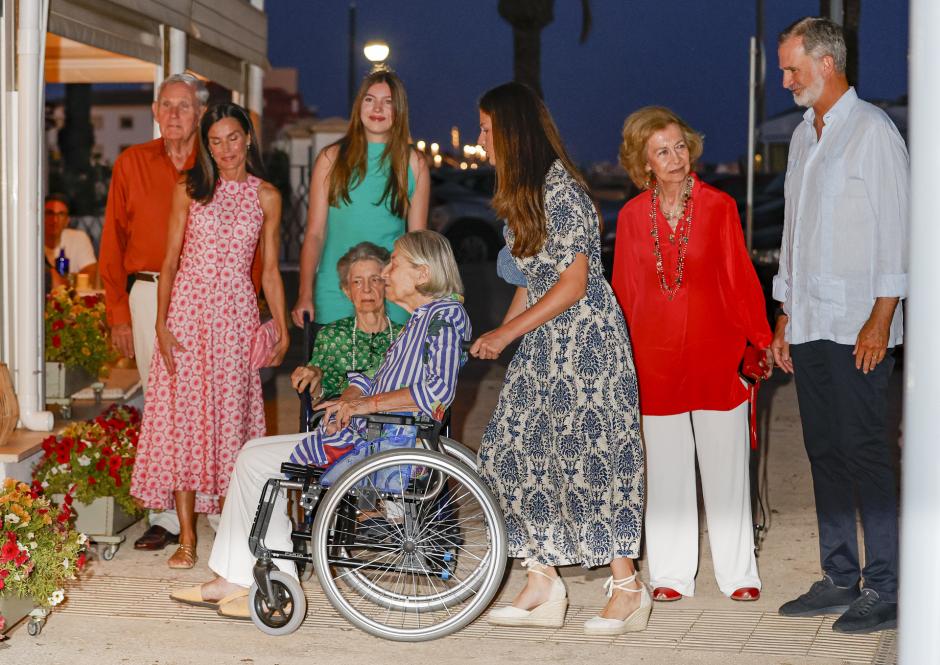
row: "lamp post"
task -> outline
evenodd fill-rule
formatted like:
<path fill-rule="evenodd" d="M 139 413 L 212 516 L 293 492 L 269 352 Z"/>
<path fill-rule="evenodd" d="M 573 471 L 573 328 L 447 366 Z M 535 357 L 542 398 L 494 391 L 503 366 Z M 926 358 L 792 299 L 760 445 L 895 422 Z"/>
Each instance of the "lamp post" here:
<path fill-rule="evenodd" d="M 380 40 L 373 40 L 366 43 L 362 51 L 367 59 L 372 63 L 372 71 L 377 71 L 387 69 L 386 61 L 389 55 L 390 51 L 388 44 Z"/>

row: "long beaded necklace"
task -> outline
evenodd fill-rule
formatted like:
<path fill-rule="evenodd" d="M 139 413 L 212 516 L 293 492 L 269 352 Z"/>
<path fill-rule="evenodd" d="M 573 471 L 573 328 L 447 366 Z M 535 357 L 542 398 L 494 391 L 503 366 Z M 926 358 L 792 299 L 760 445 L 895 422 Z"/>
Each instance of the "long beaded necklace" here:
<path fill-rule="evenodd" d="M 678 254 L 676 270 L 676 277 L 674 283 L 670 286 L 667 279 L 662 256 L 658 225 L 657 211 L 658 201 L 658 187 L 653 188 L 650 212 L 651 232 L 653 239 L 656 268 L 662 292 L 671 301 L 681 286 L 684 272 L 684 265 L 687 253 L 691 227 L 694 201 L 691 196 L 693 179 L 690 175 L 687 179 L 683 198 L 685 202 L 685 219 L 677 225 L 676 233 L 679 233 L 678 240 Z"/>
<path fill-rule="evenodd" d="M 361 368 L 357 363 L 357 339 L 356 332 L 358 328 L 358 317 L 354 316 L 351 328 L 352 356 L 351 370 L 356 371 L 368 369 L 370 368 Z M 392 334 L 392 325 L 389 317 L 386 313 L 385 317 L 386 321 L 389 342 L 388 347 L 391 347 L 393 341 Z M 381 333 L 369 333 L 373 336 Z M 370 340 L 370 352 L 372 351 L 371 342 Z"/>

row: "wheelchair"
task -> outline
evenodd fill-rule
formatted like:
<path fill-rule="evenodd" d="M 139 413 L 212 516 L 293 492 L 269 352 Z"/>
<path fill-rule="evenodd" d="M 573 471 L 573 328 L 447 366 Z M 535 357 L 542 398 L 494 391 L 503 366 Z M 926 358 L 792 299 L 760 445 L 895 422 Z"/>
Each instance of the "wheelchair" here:
<path fill-rule="evenodd" d="M 501 584 L 507 562 L 507 539 L 502 515 L 495 498 L 475 472 L 476 456 L 466 447 L 443 434 L 444 424 L 418 416 L 375 414 L 364 416 L 367 441 L 379 439 L 384 425 L 414 425 L 417 430 L 415 447 L 386 450 L 363 457 L 326 486 L 321 480 L 324 469 L 286 462 L 281 465 L 282 477 L 271 478 L 265 483 L 249 537 L 249 546 L 256 559 L 249 596 L 250 617 L 257 627 L 271 636 L 293 633 L 304 622 L 307 600 L 299 581 L 275 567 L 273 559 L 291 560 L 300 565 L 311 566 L 328 601 L 349 622 L 369 634 L 389 640 L 411 642 L 435 639 L 455 632 L 473 621 L 491 602 Z M 297 490 L 304 517 L 290 534 L 296 548 L 291 551 L 273 550 L 263 540 L 279 493 L 285 490 Z M 308 394 L 304 400 L 302 421 L 308 431 L 323 413 L 311 411 Z"/>

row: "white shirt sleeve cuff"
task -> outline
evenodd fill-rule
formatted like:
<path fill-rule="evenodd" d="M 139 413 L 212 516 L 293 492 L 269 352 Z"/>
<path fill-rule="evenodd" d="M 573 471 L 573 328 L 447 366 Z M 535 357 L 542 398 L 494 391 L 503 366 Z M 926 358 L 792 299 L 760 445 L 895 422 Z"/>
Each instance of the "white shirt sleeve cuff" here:
<path fill-rule="evenodd" d="M 773 299 L 779 302 L 784 302 L 786 301 L 789 289 L 787 280 L 782 277 L 778 274 L 773 277 L 772 288 Z"/>
<path fill-rule="evenodd" d="M 893 297 L 904 298 L 907 296 L 908 282 L 907 273 L 900 274 L 882 274 L 876 276 L 875 285 L 875 297 Z"/>

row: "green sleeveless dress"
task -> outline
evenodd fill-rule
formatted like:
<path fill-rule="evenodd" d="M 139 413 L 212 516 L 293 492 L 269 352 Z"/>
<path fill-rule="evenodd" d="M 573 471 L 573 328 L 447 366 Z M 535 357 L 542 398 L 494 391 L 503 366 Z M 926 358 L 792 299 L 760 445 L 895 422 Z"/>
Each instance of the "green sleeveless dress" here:
<path fill-rule="evenodd" d="M 367 168 L 365 178 L 349 192 L 350 203 L 328 208 L 326 239 L 316 277 L 315 300 L 315 321 L 321 325 L 354 315 L 353 305 L 340 289 L 336 266 L 339 259 L 353 246 L 367 240 L 391 251 L 395 240 L 406 232 L 406 221 L 391 213 L 386 202 L 380 202 L 388 177 L 389 169 L 379 162 L 386 144 L 368 143 Z M 387 310 L 392 321 L 399 324 L 405 323 L 409 317 L 408 312 L 388 301 Z M 409 167 L 408 180 L 408 197 L 412 196 L 414 189 L 414 175 Z"/>

